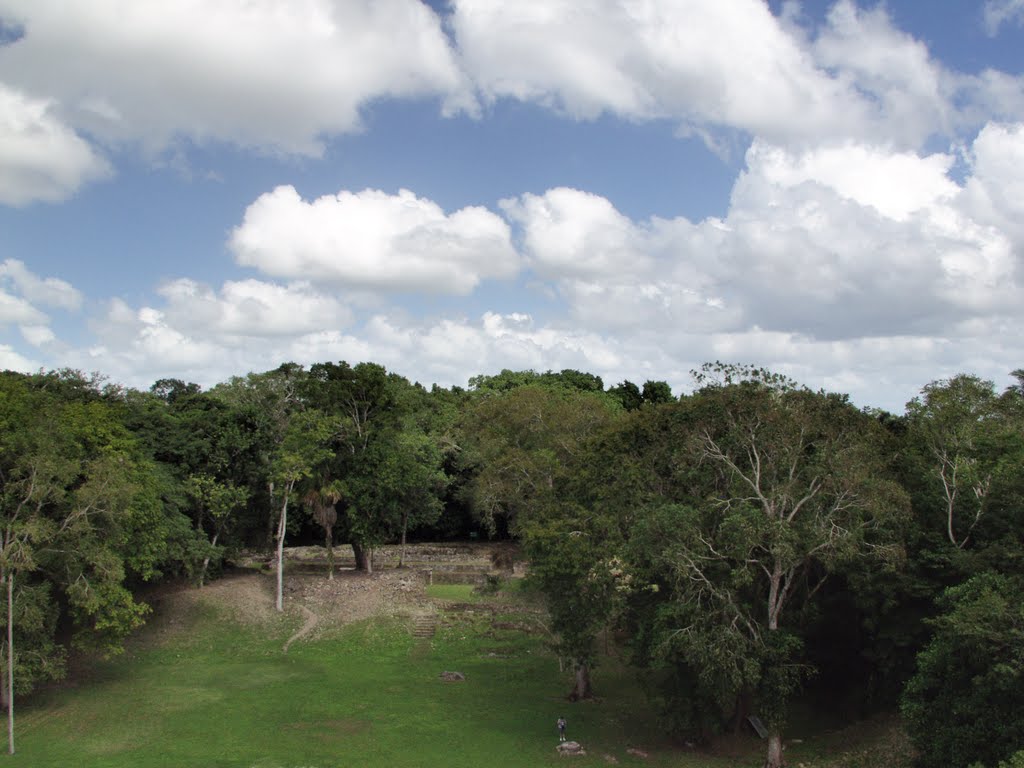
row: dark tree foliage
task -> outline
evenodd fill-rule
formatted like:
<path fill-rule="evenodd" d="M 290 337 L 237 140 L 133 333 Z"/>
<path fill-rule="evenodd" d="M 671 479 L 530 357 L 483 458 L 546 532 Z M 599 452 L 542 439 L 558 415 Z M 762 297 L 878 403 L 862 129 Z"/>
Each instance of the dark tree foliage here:
<path fill-rule="evenodd" d="M 903 699 L 902 712 L 906 726 L 920 754 L 920 765 L 964 768 L 978 761 L 989 767 L 1012 756 L 1024 742 L 1024 625 L 1024 578 L 985 573 L 947 591 L 940 604 L 944 612 L 932 622 L 936 634 L 918 658 L 918 670 L 909 683 Z"/>
<path fill-rule="evenodd" d="M 523 371 L 513 371 L 505 369 L 496 375 L 482 375 L 470 378 L 470 389 L 475 392 L 505 392 L 521 386 L 532 384 L 553 387 L 559 387 L 586 392 L 603 392 L 604 388 L 601 377 L 572 369 L 564 369 L 559 372 L 550 371 L 539 373 L 531 370 Z"/>
<path fill-rule="evenodd" d="M 677 399 L 666 381 L 622 382 L 606 390 L 600 377 L 579 370 L 502 372 L 470 378 L 468 389 L 422 388 L 376 363 L 290 364 L 232 379 L 210 390 L 170 376 L 143 392 L 110 385 L 100 375 L 68 370 L 0 376 L 0 487 L 5 537 L 0 548 L 0 579 L 11 591 L 17 695 L 62 672 L 65 655 L 59 630 L 111 650 L 146 612 L 132 592 L 144 581 L 177 574 L 215 578 L 219 563 L 241 547 L 304 542 L 351 541 L 362 567 L 371 567 L 373 547 L 411 537 L 462 538 L 478 532 L 520 538 L 547 603 L 554 648 L 575 672 L 573 696 L 587 697 L 604 636 L 627 638 L 634 662 L 669 731 L 706 742 L 756 709 L 773 731 L 768 765 L 779 765 L 785 704 L 798 693 L 808 705 L 849 720 L 895 704 L 909 679 L 902 708 L 925 765 L 1017 765 L 1022 739 L 1020 690 L 1024 575 L 1024 368 L 1004 393 L 979 377 L 963 374 L 927 383 L 903 414 L 856 410 L 840 393 L 814 392 L 766 369 L 715 362 L 695 373 L 696 392 Z"/>
<path fill-rule="evenodd" d="M 664 381 L 658 381 L 648 380 L 643 384 L 642 395 L 642 399 L 645 404 L 658 405 L 673 402 L 675 399 L 672 393 L 670 385 Z"/>
<path fill-rule="evenodd" d="M 643 405 L 644 401 L 640 388 L 634 383 L 628 380 L 624 380 L 623 382 L 608 390 L 608 394 L 620 403 L 625 410 L 630 411 L 638 410 Z"/>

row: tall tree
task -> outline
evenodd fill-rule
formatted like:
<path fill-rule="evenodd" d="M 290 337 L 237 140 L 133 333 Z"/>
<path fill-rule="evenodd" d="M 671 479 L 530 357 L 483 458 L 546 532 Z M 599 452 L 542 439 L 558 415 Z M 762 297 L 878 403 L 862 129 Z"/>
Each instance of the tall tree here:
<path fill-rule="evenodd" d="M 643 386 L 642 393 L 642 399 L 645 404 L 657 405 L 669 403 L 675 401 L 670 385 L 664 381 L 646 380 Z"/>
<path fill-rule="evenodd" d="M 252 445 L 251 452 L 256 457 L 255 466 L 249 481 L 261 490 L 259 508 L 266 526 L 265 542 L 268 547 L 275 539 L 276 524 L 279 520 L 278 507 L 278 474 L 274 466 L 275 459 L 279 454 L 293 415 L 306 406 L 300 392 L 307 376 L 299 365 L 286 363 L 273 370 L 262 373 L 250 373 L 243 377 L 234 377 L 212 389 L 210 394 L 233 407 L 244 416 Z"/>
<path fill-rule="evenodd" d="M 905 691 L 902 712 L 908 731 L 921 756 L 921 764 L 962 768 L 976 764 L 990 766 L 1011 757 L 1024 742 L 1024 689 L 1019 682 L 1024 674 L 1024 580 L 987 572 L 947 591 L 941 601 L 943 613 L 932 622 L 936 633 L 918 659 L 918 669 Z"/>
<path fill-rule="evenodd" d="M 335 561 L 333 549 L 334 529 L 338 521 L 337 504 L 343 496 L 342 486 L 339 482 L 322 475 L 314 475 L 312 484 L 303 496 L 303 502 L 309 510 L 314 520 L 324 532 L 328 563 L 328 580 L 334 580 Z"/>
<path fill-rule="evenodd" d="M 5 588 L 7 627 L 3 658 L 3 691 L 8 711 L 9 750 L 13 752 L 14 699 L 17 692 L 27 692 L 37 680 L 63 674 L 63 654 L 54 637 L 57 615 L 63 610 L 68 625 L 107 651 L 117 651 L 122 638 L 141 623 L 147 607 L 135 601 L 125 585 L 126 577 L 151 578 L 167 557 L 167 543 L 174 525 L 188 520 L 168 516 L 154 498 L 152 468 L 139 454 L 133 439 L 118 421 L 109 403 L 97 393 L 91 394 L 66 377 L 25 377 L 0 373 L 0 580 Z"/>
<path fill-rule="evenodd" d="M 284 432 L 281 442 L 271 460 L 272 476 L 277 485 L 280 502 L 276 539 L 277 579 L 276 606 L 278 611 L 283 611 L 284 544 L 288 525 L 288 509 L 297 487 L 304 480 L 312 476 L 317 466 L 328 460 L 332 454 L 327 445 L 333 434 L 338 431 L 337 421 L 318 411 L 310 409 L 293 414 Z"/>
<path fill-rule="evenodd" d="M 211 559 L 215 555 L 219 557 L 217 548 L 219 539 L 230 527 L 234 513 L 248 502 L 249 492 L 247 488 L 239 487 L 229 482 L 222 482 L 207 474 L 201 473 L 190 476 L 185 483 L 186 493 L 192 498 L 195 508 L 196 528 L 209 537 L 209 550 L 204 556 L 198 577 L 198 587 L 203 587 Z"/>
<path fill-rule="evenodd" d="M 960 375 L 948 380 L 933 382 L 922 389 L 922 395 L 908 403 L 907 409 L 912 441 L 916 444 L 932 485 L 941 495 L 943 516 L 947 538 L 951 544 L 960 549 L 964 548 L 985 512 L 995 474 L 998 470 L 998 454 L 991 449 L 997 433 L 1003 426 L 1003 420 L 999 418 L 999 401 L 992 383 L 970 375 Z"/>
<path fill-rule="evenodd" d="M 608 394 L 618 401 L 626 411 L 631 411 L 639 409 L 644 404 L 644 399 L 640 389 L 636 384 L 628 380 L 625 380 L 614 387 L 609 388 Z"/>
<path fill-rule="evenodd" d="M 787 700 L 799 682 L 801 664 L 799 623 L 785 621 L 792 602 L 810 600 L 831 571 L 855 557 L 897 557 L 900 549 L 888 537 L 908 507 L 903 492 L 888 478 L 884 458 L 884 438 L 875 421 L 853 408 L 844 397 L 806 390 L 775 376 L 762 376 L 751 368 L 726 371 L 733 383 L 707 385 L 684 406 L 694 408 L 691 436 L 683 448 L 698 484 L 692 506 L 657 507 L 646 526 L 645 540 L 668 581 L 663 586 L 683 605 L 693 621 L 678 637 L 699 638 L 686 646 L 693 665 L 737 687 L 756 685 L 769 727 L 767 767 L 776 768 L 782 764 L 781 735 Z M 700 649 L 716 648 L 715 659 Z"/>
<path fill-rule="evenodd" d="M 373 571 L 373 548 L 398 536 L 403 539 L 410 522 L 433 522 L 440 512 L 440 497 L 447 483 L 441 468 L 444 435 L 432 431 L 432 417 L 427 413 L 429 397 L 422 388 L 376 364 L 363 362 L 354 366 L 340 362 L 317 364 L 311 367 L 309 379 L 304 391 L 309 403 L 339 418 L 340 427 L 334 438 L 335 455 L 326 471 L 339 482 L 340 496 L 338 506 L 360 570 Z"/>
<path fill-rule="evenodd" d="M 575 675 L 572 698 L 587 698 L 592 694 L 590 672 L 595 659 L 593 642 L 612 611 L 612 603 L 605 599 L 615 595 L 615 579 L 610 573 L 609 536 L 604 528 L 608 521 L 581 505 L 571 478 L 580 469 L 587 442 L 623 413 L 620 406 L 604 392 L 529 383 L 498 394 L 482 394 L 463 416 L 463 445 L 479 466 L 471 487 L 476 514 L 493 534 L 500 522 L 522 537 L 537 581 L 544 592 L 560 653 L 571 660 Z"/>
<path fill-rule="evenodd" d="M 553 491 L 557 480 L 581 449 L 584 441 L 621 412 L 615 402 L 604 393 L 590 393 L 529 383 L 501 394 L 480 396 L 465 412 L 462 425 L 464 445 L 478 466 L 478 472 L 471 486 L 473 505 L 483 525 L 493 534 L 501 521 L 513 532 L 520 523 L 520 517 L 538 504 Z"/>

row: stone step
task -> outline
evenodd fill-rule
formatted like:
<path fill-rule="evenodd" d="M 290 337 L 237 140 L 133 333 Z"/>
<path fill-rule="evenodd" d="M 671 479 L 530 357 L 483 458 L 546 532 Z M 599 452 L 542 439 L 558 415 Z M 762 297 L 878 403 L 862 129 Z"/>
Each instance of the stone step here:
<path fill-rule="evenodd" d="M 413 628 L 412 633 L 414 638 L 431 638 L 436 634 L 437 626 L 437 617 L 433 615 L 418 615 L 413 617 Z"/>

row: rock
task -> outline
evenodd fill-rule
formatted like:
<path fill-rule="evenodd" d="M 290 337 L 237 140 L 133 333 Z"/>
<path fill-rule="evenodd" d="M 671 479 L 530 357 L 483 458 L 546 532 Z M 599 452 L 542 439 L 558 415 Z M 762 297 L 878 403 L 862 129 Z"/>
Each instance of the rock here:
<path fill-rule="evenodd" d="M 561 756 L 585 756 L 586 753 L 581 744 L 575 741 L 567 741 L 559 744 L 556 749 Z"/>
<path fill-rule="evenodd" d="M 447 682 L 460 682 L 465 680 L 465 676 L 463 673 L 455 671 L 443 671 L 440 675 L 440 680 Z"/>
<path fill-rule="evenodd" d="M 627 748 L 627 753 L 640 758 L 645 758 L 649 757 L 648 753 L 642 750 L 635 748 Z"/>
<path fill-rule="evenodd" d="M 619 760 L 614 755 L 608 754 L 603 754 L 603 758 L 606 763 L 613 764 L 618 764 Z"/>

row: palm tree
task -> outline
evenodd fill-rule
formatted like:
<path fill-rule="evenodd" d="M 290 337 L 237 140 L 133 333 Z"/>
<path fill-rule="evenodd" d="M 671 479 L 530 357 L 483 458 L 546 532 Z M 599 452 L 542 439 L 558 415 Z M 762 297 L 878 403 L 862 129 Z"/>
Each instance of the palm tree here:
<path fill-rule="evenodd" d="M 322 478 L 322 484 L 307 491 L 303 497 L 303 501 L 311 511 L 316 522 L 324 530 L 328 559 L 328 579 L 334 579 L 333 528 L 337 522 L 337 513 L 336 504 L 342 497 L 340 482 Z"/>

